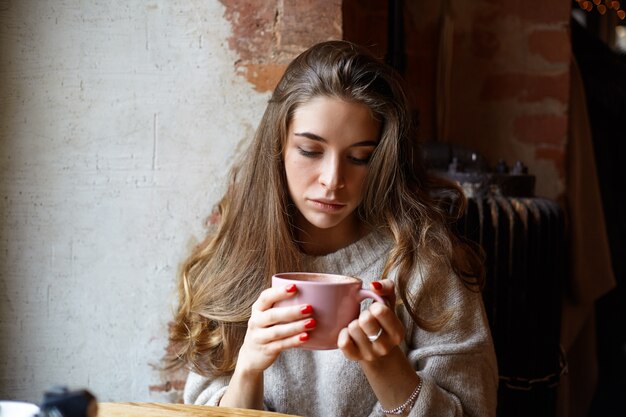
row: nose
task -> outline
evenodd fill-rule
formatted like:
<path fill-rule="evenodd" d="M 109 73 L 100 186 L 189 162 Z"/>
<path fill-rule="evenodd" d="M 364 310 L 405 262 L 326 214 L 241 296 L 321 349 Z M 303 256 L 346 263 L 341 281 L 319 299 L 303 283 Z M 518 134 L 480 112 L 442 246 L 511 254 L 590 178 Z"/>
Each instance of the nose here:
<path fill-rule="evenodd" d="M 321 171 L 319 177 L 320 184 L 329 191 L 334 191 L 343 188 L 345 184 L 344 181 L 343 165 L 339 157 L 334 156 L 330 156 L 325 158 L 321 166 Z"/>

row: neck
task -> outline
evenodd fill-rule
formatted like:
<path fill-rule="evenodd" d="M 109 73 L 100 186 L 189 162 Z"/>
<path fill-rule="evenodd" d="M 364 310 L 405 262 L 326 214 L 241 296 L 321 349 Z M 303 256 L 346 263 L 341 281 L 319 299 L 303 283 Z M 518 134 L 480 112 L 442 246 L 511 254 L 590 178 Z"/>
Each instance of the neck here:
<path fill-rule="evenodd" d="M 345 247 L 357 241 L 366 234 L 366 229 L 355 214 L 340 224 L 331 228 L 325 229 L 318 228 L 311 225 L 305 220 L 301 219 L 297 222 L 298 226 L 296 234 L 301 249 L 305 254 L 317 256 L 329 254 Z"/>

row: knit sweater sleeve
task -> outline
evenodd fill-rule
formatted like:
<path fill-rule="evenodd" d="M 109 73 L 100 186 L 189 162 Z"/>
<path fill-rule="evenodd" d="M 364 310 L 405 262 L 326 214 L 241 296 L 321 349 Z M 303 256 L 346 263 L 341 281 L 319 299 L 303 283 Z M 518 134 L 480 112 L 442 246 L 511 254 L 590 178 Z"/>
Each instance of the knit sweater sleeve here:
<path fill-rule="evenodd" d="M 191 371 L 188 375 L 184 389 L 183 398 L 185 404 L 203 405 L 214 406 L 218 406 L 227 389 L 230 382 L 230 376 L 224 376 L 216 378 L 211 378 L 205 377 Z M 269 410 L 268 406 L 264 403 L 263 410 Z"/>
<path fill-rule="evenodd" d="M 204 377 L 192 371 L 188 375 L 183 394 L 183 399 L 185 404 L 205 405 L 217 406 L 225 392 L 228 386 L 229 381 L 229 377 L 211 378 Z"/>
<path fill-rule="evenodd" d="M 423 381 L 422 390 L 409 415 L 414 417 L 436 415 L 490 417 L 496 414 L 498 376 L 496 358 L 481 295 L 466 288 L 458 277 L 452 275 L 446 281 L 432 287 L 431 305 L 451 310 L 452 316 L 442 329 L 436 332 L 427 332 L 412 325 L 406 311 L 399 311 L 400 316 L 409 330 L 406 337 L 408 359 Z"/>

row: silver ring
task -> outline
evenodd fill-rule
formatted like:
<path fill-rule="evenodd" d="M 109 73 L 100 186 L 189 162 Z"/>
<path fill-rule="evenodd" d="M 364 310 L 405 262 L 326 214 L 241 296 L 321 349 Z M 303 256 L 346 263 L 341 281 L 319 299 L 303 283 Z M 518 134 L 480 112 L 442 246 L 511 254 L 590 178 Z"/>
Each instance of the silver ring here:
<path fill-rule="evenodd" d="M 383 332 L 383 328 L 381 327 L 376 335 L 372 336 L 367 336 L 370 342 L 372 342 L 372 343 L 378 340 L 382 334 Z"/>

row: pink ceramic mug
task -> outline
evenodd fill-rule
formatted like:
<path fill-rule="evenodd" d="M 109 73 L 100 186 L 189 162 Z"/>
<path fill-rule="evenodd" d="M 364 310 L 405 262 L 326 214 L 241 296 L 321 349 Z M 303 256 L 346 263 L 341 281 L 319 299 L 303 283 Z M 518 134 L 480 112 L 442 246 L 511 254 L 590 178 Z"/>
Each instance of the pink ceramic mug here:
<path fill-rule="evenodd" d="M 313 316 L 318 324 L 310 333 L 310 338 L 301 346 L 306 349 L 336 349 L 338 335 L 341 329 L 347 327 L 350 322 L 358 317 L 360 312 L 360 303 L 364 300 L 370 298 L 382 303 L 386 303 L 384 299 L 371 291 L 362 288 L 362 281 L 358 278 L 340 275 L 317 273 L 290 272 L 277 274 L 272 277 L 272 287 L 295 284 L 297 288 L 296 295 L 286 300 L 276 303 L 275 307 L 309 304 L 313 307 Z"/>

